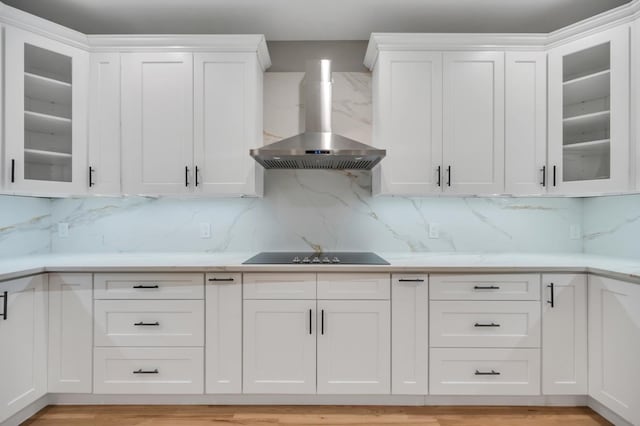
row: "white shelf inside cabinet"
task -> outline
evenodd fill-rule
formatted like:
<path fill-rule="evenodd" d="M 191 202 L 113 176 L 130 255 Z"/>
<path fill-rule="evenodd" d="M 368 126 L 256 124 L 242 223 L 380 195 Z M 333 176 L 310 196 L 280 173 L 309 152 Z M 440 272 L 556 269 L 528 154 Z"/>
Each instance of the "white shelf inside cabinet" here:
<path fill-rule="evenodd" d="M 610 70 L 605 70 L 564 82 L 563 89 L 564 103 L 568 105 L 575 104 L 586 101 L 604 98 L 610 96 Z"/>
<path fill-rule="evenodd" d="M 72 99 L 72 85 L 69 83 L 54 79 L 31 73 L 26 72 L 24 73 L 25 83 L 25 96 L 30 98 L 58 104 L 71 105 Z"/>
<path fill-rule="evenodd" d="M 609 127 L 610 117 L 610 111 L 602 111 L 564 118 L 563 121 L 564 129 L 565 133 L 573 134 L 576 133 L 589 133 L 595 131 L 601 130 Z"/>
<path fill-rule="evenodd" d="M 63 153 L 52 151 L 41 150 L 33 149 L 24 149 L 25 157 L 25 162 L 30 163 L 52 165 L 59 165 L 63 166 L 68 164 L 72 157 L 72 155 L 67 153 Z"/>
<path fill-rule="evenodd" d="M 40 133 L 56 135 L 70 135 L 72 127 L 72 119 L 29 111 L 25 111 L 24 116 L 25 130 Z"/>
<path fill-rule="evenodd" d="M 603 140 L 591 141 L 569 144 L 563 146 L 566 152 L 579 152 L 590 153 L 607 152 L 609 149 L 610 141 L 608 138 Z"/>

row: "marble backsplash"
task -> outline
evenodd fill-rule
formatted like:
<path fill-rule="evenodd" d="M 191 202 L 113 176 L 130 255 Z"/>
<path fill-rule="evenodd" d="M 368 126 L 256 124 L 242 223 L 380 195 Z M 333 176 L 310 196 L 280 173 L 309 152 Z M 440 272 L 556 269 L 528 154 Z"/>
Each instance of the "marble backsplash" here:
<path fill-rule="evenodd" d="M 584 218 L 583 226 L 584 232 L 584 241 L 583 248 L 585 253 L 640 259 L 640 195 L 625 195 L 621 196 L 613 196 L 589 198 L 583 200 Z"/>
<path fill-rule="evenodd" d="M 41 254 L 50 252 L 50 224 L 51 204 L 49 199 L 11 196 L 0 196 L 0 258 L 33 254 Z"/>

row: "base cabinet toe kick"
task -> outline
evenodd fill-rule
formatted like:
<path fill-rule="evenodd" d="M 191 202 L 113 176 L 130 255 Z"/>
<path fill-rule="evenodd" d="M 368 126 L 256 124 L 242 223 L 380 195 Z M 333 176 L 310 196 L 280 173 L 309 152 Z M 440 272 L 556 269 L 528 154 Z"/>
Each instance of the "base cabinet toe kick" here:
<path fill-rule="evenodd" d="M 594 275 L 570 273 L 432 274 L 285 272 L 257 273 L 51 273 L 1 282 L 0 340 L 3 348 L 0 389 L 0 423 L 49 394 L 85 396 L 87 402 L 103 403 L 111 398 L 163 398 L 157 402 L 191 403 L 377 403 L 447 404 L 470 403 L 551 403 L 558 400 L 570 405 L 589 405 L 616 419 L 612 422 L 640 425 L 640 285 Z"/>

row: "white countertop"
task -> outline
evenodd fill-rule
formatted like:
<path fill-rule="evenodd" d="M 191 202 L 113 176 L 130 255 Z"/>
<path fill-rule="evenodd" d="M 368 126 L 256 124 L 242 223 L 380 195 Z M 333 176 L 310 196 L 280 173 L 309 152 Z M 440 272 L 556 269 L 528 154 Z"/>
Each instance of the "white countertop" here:
<path fill-rule="evenodd" d="M 118 254 L 84 254 L 40 255 L 0 259 L 0 281 L 43 272 L 96 272 L 119 271 L 145 272 L 198 271 L 214 272 L 219 271 L 257 272 L 316 271 L 346 272 L 357 271 L 400 272 L 588 272 L 610 276 L 614 278 L 640 283 L 640 260 L 608 257 L 582 254 L 548 254 L 510 253 L 496 254 L 452 253 L 377 253 L 391 263 L 385 266 L 375 265 L 243 265 L 241 263 L 256 253 L 122 253 Z"/>

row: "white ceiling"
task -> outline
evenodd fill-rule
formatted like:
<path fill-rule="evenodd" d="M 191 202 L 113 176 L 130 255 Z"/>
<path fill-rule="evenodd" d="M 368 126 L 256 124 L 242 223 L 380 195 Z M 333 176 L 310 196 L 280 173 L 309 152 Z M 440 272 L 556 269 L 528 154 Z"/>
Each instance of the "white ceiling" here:
<path fill-rule="evenodd" d="M 106 34 L 163 33 L 167 34 L 242 33 L 264 33 L 268 40 L 367 40 L 371 32 L 548 32 L 629 2 L 631 0 L 45 0 L 2 0 L 7 4 L 89 34 Z"/>

